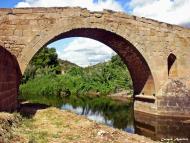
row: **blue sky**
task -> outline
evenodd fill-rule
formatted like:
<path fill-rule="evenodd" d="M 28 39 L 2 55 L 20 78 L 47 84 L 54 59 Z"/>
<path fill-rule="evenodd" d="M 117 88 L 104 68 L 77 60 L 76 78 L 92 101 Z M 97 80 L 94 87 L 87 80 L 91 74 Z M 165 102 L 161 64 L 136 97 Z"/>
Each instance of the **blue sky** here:
<path fill-rule="evenodd" d="M 104 9 L 110 9 L 116 11 L 120 11 L 128 13 L 133 15 L 145 17 L 173 24 L 180 25 L 184 25 L 190 27 L 190 14 L 189 10 L 190 6 L 190 0 L 0 0 L 0 8 L 28 7 L 52 7 L 59 6 L 57 7 L 72 6 L 70 7 L 79 6 L 88 9 L 92 11 L 101 11 Z M 48 46 L 53 47 L 57 49 L 58 56 L 63 59 L 68 60 L 82 66 L 87 66 L 92 64 L 96 64 L 98 62 L 102 62 L 108 60 L 114 53 L 110 48 L 98 42 L 89 39 L 74 38 L 64 39 L 53 43 Z M 88 46 L 92 44 L 94 46 Z"/>
<path fill-rule="evenodd" d="M 24 1 L 22 0 L 2 0 L 0 3 L 0 8 L 12 8 L 16 6 L 16 4 L 19 4 L 17 3 Z M 127 7 L 126 3 L 130 1 L 131 0 L 115 0 L 117 1 L 122 5 L 124 6 L 126 11 L 130 11 L 130 9 L 131 8 Z M 99 0 L 94 0 L 95 3 L 99 2 L 97 1 Z"/>
<path fill-rule="evenodd" d="M 0 7 L 3 8 L 12 8 L 19 2 L 21 1 L 19 0 L 4 0 L 0 1 Z"/>

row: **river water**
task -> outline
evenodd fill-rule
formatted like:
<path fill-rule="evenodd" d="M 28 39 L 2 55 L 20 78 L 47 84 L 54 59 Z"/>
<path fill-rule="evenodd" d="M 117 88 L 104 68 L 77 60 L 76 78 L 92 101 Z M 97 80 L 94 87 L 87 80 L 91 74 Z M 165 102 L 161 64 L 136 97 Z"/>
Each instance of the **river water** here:
<path fill-rule="evenodd" d="M 76 114 L 85 116 L 89 119 L 115 128 L 121 129 L 125 131 L 130 133 L 134 133 L 148 137 L 152 138 L 154 140 L 176 142 L 182 142 L 186 143 L 190 142 L 190 119 L 184 118 L 163 117 L 151 116 L 140 113 L 137 113 L 133 111 L 133 104 L 125 103 L 128 105 L 126 106 L 117 106 L 117 108 L 112 108 L 108 107 L 107 109 L 105 108 L 91 108 L 88 104 L 80 106 L 80 105 L 76 106 L 69 103 L 64 103 L 61 107 L 61 109 L 68 110 L 76 113 Z"/>
<path fill-rule="evenodd" d="M 61 109 L 72 111 L 79 115 L 83 115 L 87 117 L 89 119 L 98 122 L 96 123 L 100 123 L 108 125 L 108 126 L 121 129 L 130 133 L 134 133 L 133 112 L 129 112 L 111 111 L 109 108 L 107 111 L 99 110 L 100 109 L 94 110 L 90 109 L 87 105 L 87 107 L 80 107 L 82 106 L 75 107 L 70 104 L 65 104 L 63 105 L 62 105 Z M 114 114 L 114 116 L 109 116 L 108 118 L 108 114 L 105 112 L 109 112 L 110 114 Z M 128 119 L 125 118 L 125 114 L 130 115 L 128 116 L 127 117 Z M 111 113 L 114 112 L 116 113 Z M 130 108 L 129 110 L 131 110 Z M 123 116 L 124 118 L 122 118 Z"/>
<path fill-rule="evenodd" d="M 42 98 L 36 98 L 37 100 L 32 101 L 33 103 L 37 103 L 46 104 L 51 106 L 55 106 L 63 110 L 68 110 L 74 112 L 79 115 L 85 116 L 89 119 L 107 125 L 111 127 L 120 129 L 130 133 L 134 133 L 148 137 L 154 140 L 162 141 L 170 143 L 190 143 L 190 118 L 185 118 L 163 117 L 153 116 L 136 112 L 134 110 L 132 101 L 124 101 L 126 102 L 116 101 L 106 97 L 99 97 L 93 98 L 95 97 L 81 96 L 82 97 L 72 96 L 61 99 L 53 96 L 54 97 Z"/>

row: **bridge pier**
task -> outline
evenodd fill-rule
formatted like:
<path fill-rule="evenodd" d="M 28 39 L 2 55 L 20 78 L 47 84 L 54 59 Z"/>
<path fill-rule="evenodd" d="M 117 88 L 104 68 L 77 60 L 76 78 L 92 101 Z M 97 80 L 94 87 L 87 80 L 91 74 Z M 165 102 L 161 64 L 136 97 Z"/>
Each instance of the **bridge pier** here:
<path fill-rule="evenodd" d="M 157 96 L 149 96 L 139 95 L 135 97 L 134 110 L 155 115 L 166 116 L 186 117 L 190 117 L 190 91 L 185 85 L 182 81 L 170 79 L 163 87 L 160 91 Z"/>
<path fill-rule="evenodd" d="M 0 112 L 2 111 L 6 111 L 10 112 L 16 110 L 18 104 L 17 100 L 18 94 L 19 85 L 20 77 L 21 74 L 20 73 L 18 64 L 16 58 L 12 55 L 6 50 L 4 48 L 0 47 Z"/>
<path fill-rule="evenodd" d="M 146 95 L 137 95 L 136 97 L 135 95 L 134 106 L 134 110 L 139 112 L 151 114 L 155 114 L 156 112 L 156 107 L 157 109 L 156 102 L 156 98 L 154 96 Z"/>
<path fill-rule="evenodd" d="M 168 138 L 169 137 L 173 137 L 173 139 L 180 138 L 186 139 L 183 141 L 187 143 L 190 138 L 189 129 L 190 131 L 190 125 L 188 122 L 189 118 L 181 117 L 178 118 L 174 117 L 151 116 L 151 115 L 138 112 L 135 112 L 134 117 L 134 121 L 135 133 L 140 134 L 145 136 L 150 137 L 155 140 L 163 140 Z"/>

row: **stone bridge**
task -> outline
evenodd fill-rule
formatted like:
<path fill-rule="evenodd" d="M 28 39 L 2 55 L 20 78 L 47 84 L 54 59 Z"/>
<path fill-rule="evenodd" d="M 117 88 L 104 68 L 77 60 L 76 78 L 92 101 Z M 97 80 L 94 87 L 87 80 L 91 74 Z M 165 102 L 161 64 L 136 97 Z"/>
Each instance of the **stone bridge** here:
<path fill-rule="evenodd" d="M 78 7 L 74 8 L 30 8 L 8 9 L 0 9 L 0 84 L 0 111 L 10 111 L 15 109 L 18 105 L 17 100 L 20 77 L 24 72 L 29 62 L 39 49 L 57 40 L 70 37 L 85 37 L 97 40 L 107 45 L 119 54 L 128 67 L 133 81 L 134 94 L 135 100 L 135 110 L 160 115 L 169 115 L 176 113 L 175 115 L 190 115 L 190 57 L 190 29 L 182 28 L 182 27 L 156 21 L 149 19 L 128 15 L 123 13 L 106 10 L 102 12 L 92 12 Z"/>

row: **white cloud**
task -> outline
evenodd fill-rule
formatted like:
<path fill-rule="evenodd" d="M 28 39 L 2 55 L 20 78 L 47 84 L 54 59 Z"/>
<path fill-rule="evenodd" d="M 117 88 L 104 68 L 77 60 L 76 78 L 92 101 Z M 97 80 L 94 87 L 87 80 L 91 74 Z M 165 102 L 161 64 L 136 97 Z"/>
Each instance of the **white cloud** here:
<path fill-rule="evenodd" d="M 123 9 L 122 7 L 117 1 L 113 0 L 99 0 L 96 2 L 95 2 L 92 0 L 24 0 L 20 2 L 14 7 L 65 7 L 69 6 L 70 7 L 74 7 L 79 6 L 83 8 L 86 8 L 92 11 L 102 11 L 104 9 L 108 9 L 116 11 L 123 11 Z"/>
<path fill-rule="evenodd" d="M 190 0 L 130 0 L 130 2 L 127 1 L 126 3 L 129 3 L 127 9 L 129 9 L 132 11 L 131 14 L 145 17 L 173 24 L 181 25 L 185 24 L 190 23 L 190 14 L 189 10 L 190 6 Z M 69 6 L 70 7 L 74 7 L 78 6 L 83 8 L 87 8 L 92 11 L 101 11 L 104 9 L 108 9 L 116 11 L 124 11 L 124 5 L 120 5 L 119 0 L 97 0 L 97 2 L 94 2 L 94 0 L 23 0 L 20 2 L 14 7 L 65 7 Z"/>
<path fill-rule="evenodd" d="M 108 47 L 94 40 L 83 38 L 75 38 L 75 39 L 68 43 L 68 45 L 62 50 L 57 50 L 59 58 L 70 61 L 78 65 L 83 67 L 96 64 L 100 62 L 106 61 L 110 59 L 114 52 Z M 92 11 L 101 11 L 104 9 L 108 9 L 116 11 L 123 11 L 122 7 L 117 1 L 113 0 L 99 0 L 95 3 L 94 0 L 24 0 L 20 2 L 14 7 L 74 7 L 79 6 L 83 8 L 86 8 Z"/>
<path fill-rule="evenodd" d="M 173 24 L 185 24 L 190 22 L 190 14 L 189 10 L 190 6 L 190 0 L 131 0 L 131 1 L 129 4 L 132 10 L 132 14 L 139 16 L 141 16 L 154 19 L 165 22 Z"/>
<path fill-rule="evenodd" d="M 94 65 L 98 63 L 110 60 L 110 59 L 115 53 L 112 49 L 101 43 L 97 41 L 91 39 L 85 38 L 74 38 L 71 42 L 67 44 L 67 46 L 63 48 L 64 49 L 58 51 L 58 57 L 64 60 L 67 60 L 72 62 L 80 66 L 85 67 L 90 65 Z"/>
<path fill-rule="evenodd" d="M 190 26 L 190 14 L 189 10 L 190 6 L 190 0 L 131 0 L 129 3 L 127 0 L 128 6 L 126 9 L 131 9 L 131 14 L 145 17 L 173 24 Z M 110 59 L 114 52 L 106 46 L 98 42 L 87 39 L 83 39 L 79 38 L 74 40 L 67 45 L 62 51 L 58 51 L 59 57 L 63 59 L 68 60 L 81 66 L 86 66 L 98 63 Z M 121 5 L 118 1 L 114 0 L 98 0 L 95 3 L 94 0 L 23 0 L 14 7 L 67 7 L 65 6 L 73 7 L 80 6 L 78 7 L 86 8 L 92 11 L 101 11 L 104 9 L 108 9 L 116 11 L 124 11 L 125 5 Z"/>
<path fill-rule="evenodd" d="M 134 7 L 132 8 L 136 7 L 148 4 L 149 2 L 149 4 L 154 2 L 157 0 L 131 0 L 131 3 L 130 1 L 129 6 Z"/>

